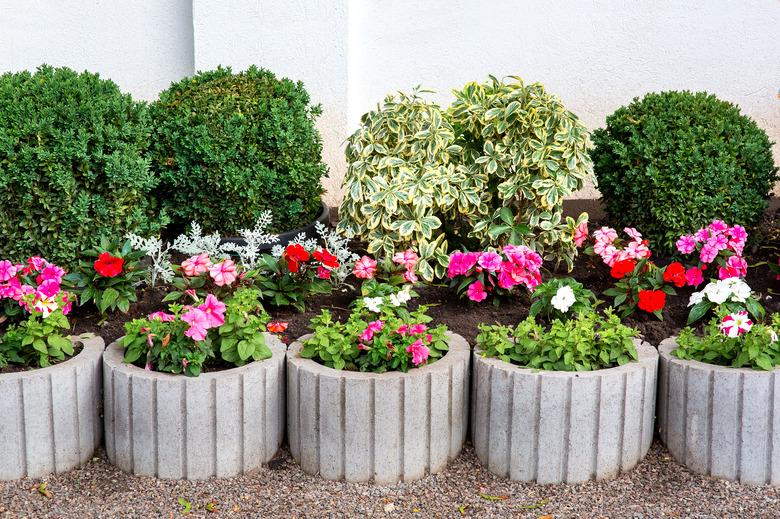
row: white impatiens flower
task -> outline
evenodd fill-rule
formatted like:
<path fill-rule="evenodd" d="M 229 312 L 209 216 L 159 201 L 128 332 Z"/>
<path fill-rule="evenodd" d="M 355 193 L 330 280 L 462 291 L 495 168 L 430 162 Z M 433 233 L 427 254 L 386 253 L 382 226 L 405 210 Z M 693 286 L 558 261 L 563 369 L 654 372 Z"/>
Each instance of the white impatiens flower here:
<path fill-rule="evenodd" d="M 735 278 L 728 278 L 721 281 L 728 289 L 730 291 L 732 300 L 741 303 L 751 296 L 752 290 L 742 279 L 734 277 Z"/>
<path fill-rule="evenodd" d="M 727 279 L 715 281 L 708 283 L 702 291 L 693 293 L 688 306 L 692 306 L 702 301 L 705 297 L 713 303 L 719 305 L 729 300 L 739 303 L 743 303 L 751 296 L 752 292 L 751 288 L 742 280 L 738 278 L 727 278 Z"/>
<path fill-rule="evenodd" d="M 390 302 L 393 306 L 398 307 L 403 305 L 411 299 L 411 295 L 409 291 L 408 286 L 397 293 L 390 296 Z"/>
<path fill-rule="evenodd" d="M 554 308 L 564 313 L 566 313 L 569 309 L 576 301 L 576 297 L 571 287 L 566 285 L 560 287 L 552 298 L 551 303 Z"/>
<path fill-rule="evenodd" d="M 695 292 L 691 294 L 688 305 L 689 307 L 697 304 L 704 300 L 705 295 L 703 291 L 699 291 L 701 292 Z"/>
<path fill-rule="evenodd" d="M 381 311 L 381 306 L 383 302 L 383 297 L 366 297 L 362 299 L 366 308 L 371 311 L 377 313 Z"/>

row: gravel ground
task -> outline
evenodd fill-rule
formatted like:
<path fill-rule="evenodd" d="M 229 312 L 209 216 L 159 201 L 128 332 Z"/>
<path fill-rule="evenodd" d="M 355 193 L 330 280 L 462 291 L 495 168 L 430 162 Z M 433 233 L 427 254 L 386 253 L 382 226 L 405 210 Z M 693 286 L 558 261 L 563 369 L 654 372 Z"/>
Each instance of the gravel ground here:
<path fill-rule="evenodd" d="M 167 481 L 126 475 L 109 464 L 102 451 L 83 469 L 43 479 L 0 483 L 0 517 L 42 517 L 103 518 L 128 517 L 147 518 L 184 516 L 187 503 L 191 505 L 190 517 L 338 517 L 342 516 L 417 517 L 585 517 L 780 517 L 780 489 L 768 487 L 750 487 L 694 475 L 675 463 L 660 444 L 655 443 L 644 462 L 634 470 L 609 482 L 592 482 L 578 486 L 545 486 L 517 483 L 493 476 L 481 467 L 470 446 L 441 474 L 415 482 L 388 487 L 330 482 L 304 474 L 284 450 L 270 467 L 255 474 L 232 479 L 199 482 Z"/>

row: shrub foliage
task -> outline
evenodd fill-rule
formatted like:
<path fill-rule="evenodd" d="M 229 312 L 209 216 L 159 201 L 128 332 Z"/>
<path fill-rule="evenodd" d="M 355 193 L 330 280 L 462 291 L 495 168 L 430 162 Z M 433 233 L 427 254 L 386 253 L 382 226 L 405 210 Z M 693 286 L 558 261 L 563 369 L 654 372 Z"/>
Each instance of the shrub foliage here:
<path fill-rule="evenodd" d="M 149 131 L 147 111 L 143 105 L 135 102 L 112 82 L 89 72 L 78 73 L 66 68 L 54 68 L 44 65 L 35 72 L 6 73 L 0 76 L 0 237 L 0 257 L 19 259 L 39 255 L 64 266 L 74 266 L 81 251 L 97 243 L 100 237 L 120 236 L 126 232 L 151 232 L 157 229 L 156 219 L 150 219 L 151 207 L 148 195 L 157 184 L 143 156 Z"/>
<path fill-rule="evenodd" d="M 595 131 L 593 137 L 595 147 L 592 152 L 598 184 L 608 214 L 620 226 L 631 226 L 641 229 L 659 251 L 671 252 L 678 237 L 717 218 L 747 226 L 756 224 L 767 204 L 766 199 L 777 176 L 768 135 L 749 118 L 741 114 L 738 107 L 706 93 L 671 92 L 651 93 L 610 115 L 605 128 Z"/>
<path fill-rule="evenodd" d="M 322 143 L 314 123 L 321 111 L 319 106 L 311 106 L 309 96 L 302 83 L 276 77 L 272 72 L 252 66 L 246 71 L 234 74 L 230 68 L 220 68 L 183 79 L 162 93 L 151 109 L 154 129 L 151 150 L 152 166 L 162 180 L 160 194 L 169 213 L 176 222 L 184 225 L 197 220 L 207 232 L 218 230 L 229 232 L 252 227 L 265 210 L 272 210 L 276 230 L 289 230 L 306 224 L 318 217 L 320 209 L 321 178 L 328 170 L 321 160 Z"/>

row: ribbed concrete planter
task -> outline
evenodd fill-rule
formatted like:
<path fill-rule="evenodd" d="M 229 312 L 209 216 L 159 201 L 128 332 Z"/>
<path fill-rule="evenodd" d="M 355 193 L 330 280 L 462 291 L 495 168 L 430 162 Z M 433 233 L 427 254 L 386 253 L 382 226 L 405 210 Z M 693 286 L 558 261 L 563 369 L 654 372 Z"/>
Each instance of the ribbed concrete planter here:
<path fill-rule="evenodd" d="M 11 480 L 26 477 L 36 478 L 51 473 L 65 472 L 87 463 L 100 443 L 102 424 L 100 418 L 101 390 L 102 384 L 101 361 L 104 345 L 102 338 L 85 334 L 81 337 L 73 336 L 72 341 L 81 343 L 82 351 L 72 359 L 47 368 L 0 375 L 0 440 L 3 446 L 0 450 L 0 480 Z"/>
<path fill-rule="evenodd" d="M 326 479 L 368 482 L 386 484 L 423 478 L 427 473 L 439 473 L 461 450 L 467 432 L 470 347 L 463 337 L 448 333 L 449 352 L 433 364 L 401 373 L 396 372 L 379 374 L 339 371 L 325 367 L 312 360 L 300 358 L 301 342 L 291 344 L 288 354 L 288 435 L 291 453 L 308 474 L 319 474 Z"/>
<path fill-rule="evenodd" d="M 640 360 L 618 367 L 589 372 L 566 372 L 536 371 L 511 365 L 499 359 L 482 357 L 481 351 L 475 350 L 472 403 L 472 436 L 478 458 L 493 473 L 513 480 L 543 483 L 579 483 L 594 478 L 601 480 L 611 478 L 634 467 L 646 454 L 652 442 L 658 353 L 651 345 L 636 341 Z"/>
<path fill-rule="evenodd" d="M 661 367 L 659 375 L 658 424 L 661 439 L 676 460 L 694 472 L 749 484 L 765 484 L 780 485 L 780 368 L 767 372 L 743 368 L 738 369 L 679 359 L 670 354 L 677 347 L 676 338 L 668 338 L 660 344 Z"/>
<path fill-rule="evenodd" d="M 284 372 L 285 346 L 273 335 L 265 335 L 273 354 L 272 358 L 229 370 L 207 373 L 194 377 L 148 371 L 123 362 L 123 350 L 118 343 L 111 344 L 105 353 L 103 366 L 106 451 L 110 461 L 125 472 L 141 475 L 180 479 L 203 479 L 211 477 L 228 477 L 258 469 L 273 458 L 283 440 L 285 397 Z"/>

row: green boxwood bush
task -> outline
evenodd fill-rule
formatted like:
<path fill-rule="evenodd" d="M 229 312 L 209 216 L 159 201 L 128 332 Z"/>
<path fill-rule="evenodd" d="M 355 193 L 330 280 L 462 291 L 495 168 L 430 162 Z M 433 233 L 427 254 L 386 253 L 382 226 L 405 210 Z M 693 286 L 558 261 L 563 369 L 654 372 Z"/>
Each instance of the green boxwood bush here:
<path fill-rule="evenodd" d="M 149 132 L 148 114 L 144 105 L 135 102 L 112 82 L 89 72 L 78 73 L 66 68 L 54 68 L 44 65 L 35 72 L 6 73 L 0 76 L 0 238 L 0 256 L 18 260 L 31 255 L 40 255 L 65 267 L 74 265 L 81 251 L 95 245 L 100 238 L 120 236 L 127 232 L 152 232 L 158 229 L 157 218 L 150 219 L 150 215 L 157 212 L 150 203 L 149 194 L 157 183 L 143 156 Z"/>
<path fill-rule="evenodd" d="M 608 117 L 606 127 L 593 133 L 594 148 L 592 152 L 598 184 L 607 213 L 617 224 L 637 227 L 659 251 L 670 252 L 680 235 L 702 226 L 716 218 L 748 227 L 757 223 L 766 207 L 768 195 L 777 177 L 768 136 L 753 120 L 741 114 L 738 107 L 706 93 L 669 91 L 649 94 L 618 110 Z"/>
<path fill-rule="evenodd" d="M 302 226 L 317 218 L 320 211 L 321 179 L 328 170 L 321 160 L 322 143 L 314 123 L 321 111 L 319 106 L 311 106 L 309 95 L 300 82 L 277 78 L 272 72 L 252 66 L 244 72 L 234 74 L 229 67 L 199 73 L 170 86 L 151 107 L 154 130 L 150 150 L 152 165 L 161 182 L 159 196 L 174 222 L 185 225 L 197 220 L 205 231 L 234 232 L 242 228 L 251 228 L 264 210 L 271 210 L 273 215 L 272 231 L 283 231 Z"/>

